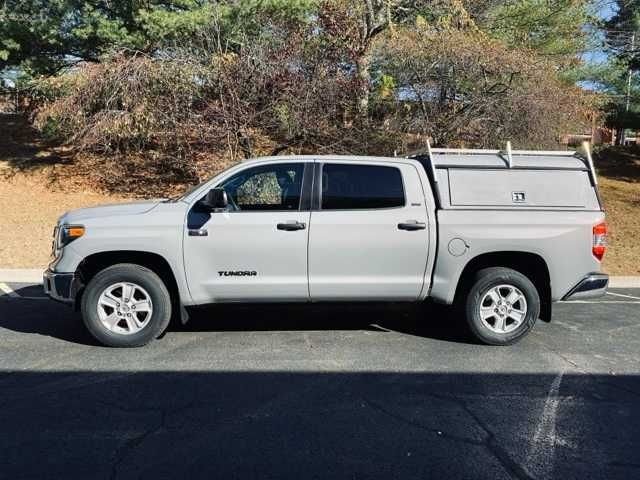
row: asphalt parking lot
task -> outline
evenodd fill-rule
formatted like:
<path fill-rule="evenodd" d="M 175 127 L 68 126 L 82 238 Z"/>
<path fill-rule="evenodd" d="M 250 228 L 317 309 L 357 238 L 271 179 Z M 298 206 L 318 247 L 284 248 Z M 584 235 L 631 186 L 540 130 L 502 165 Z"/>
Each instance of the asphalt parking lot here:
<path fill-rule="evenodd" d="M 170 329 L 161 339 L 142 349 L 120 350 L 97 347 L 71 309 L 42 298 L 41 287 L 7 283 L 0 294 L 0 478 L 368 478 L 492 478 L 640 478 L 640 290 L 616 289 L 599 301 L 556 304 L 552 323 L 539 322 L 531 335 L 513 347 L 477 346 L 464 334 L 452 311 L 435 306 L 297 306 L 217 307 L 198 312 L 187 326 Z"/>

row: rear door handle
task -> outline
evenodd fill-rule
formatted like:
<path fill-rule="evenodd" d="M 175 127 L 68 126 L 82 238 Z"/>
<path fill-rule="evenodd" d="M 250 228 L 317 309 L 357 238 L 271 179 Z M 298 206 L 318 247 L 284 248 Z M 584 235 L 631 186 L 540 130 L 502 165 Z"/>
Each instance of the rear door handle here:
<path fill-rule="evenodd" d="M 306 228 L 306 223 L 296 221 L 292 221 L 290 222 L 282 223 L 278 223 L 277 225 L 277 229 L 279 230 L 290 231 L 302 230 Z"/>
<path fill-rule="evenodd" d="M 403 230 L 409 231 L 422 230 L 426 229 L 426 223 L 415 221 L 417 220 L 409 220 L 409 221 L 402 223 L 397 224 L 398 229 Z"/>

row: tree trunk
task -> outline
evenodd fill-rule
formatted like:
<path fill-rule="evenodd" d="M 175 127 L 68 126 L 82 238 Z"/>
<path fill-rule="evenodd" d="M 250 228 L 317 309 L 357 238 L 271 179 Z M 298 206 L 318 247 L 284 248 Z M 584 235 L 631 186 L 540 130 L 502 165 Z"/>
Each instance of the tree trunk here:
<path fill-rule="evenodd" d="M 616 127 L 616 132 L 615 145 L 619 146 L 623 144 L 624 140 L 624 128 L 622 128 L 618 127 L 617 129 Z"/>
<path fill-rule="evenodd" d="M 358 81 L 358 88 L 357 111 L 359 118 L 365 122 L 368 120 L 369 98 L 370 90 L 370 58 L 368 52 L 364 52 L 356 58 L 356 73 Z"/>

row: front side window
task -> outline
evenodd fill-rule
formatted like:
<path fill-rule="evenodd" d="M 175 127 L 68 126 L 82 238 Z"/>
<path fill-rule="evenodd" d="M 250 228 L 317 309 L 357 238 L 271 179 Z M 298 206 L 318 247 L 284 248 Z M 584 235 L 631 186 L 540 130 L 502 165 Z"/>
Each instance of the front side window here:
<path fill-rule="evenodd" d="M 258 166 L 244 170 L 224 181 L 220 186 L 226 191 L 232 210 L 239 211 L 288 210 L 299 210 L 304 164 L 300 163 L 292 163 L 290 164 L 278 164 Z"/>
<path fill-rule="evenodd" d="M 321 206 L 322 210 L 374 209 L 400 207 L 405 204 L 403 184 L 400 170 L 394 167 L 365 165 L 343 164 L 325 164 L 323 168 L 322 181 L 322 197 Z"/>

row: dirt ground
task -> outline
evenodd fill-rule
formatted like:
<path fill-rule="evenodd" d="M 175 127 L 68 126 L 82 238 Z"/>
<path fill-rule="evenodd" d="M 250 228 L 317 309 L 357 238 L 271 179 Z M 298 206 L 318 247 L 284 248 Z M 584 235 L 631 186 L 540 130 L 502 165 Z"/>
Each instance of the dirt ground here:
<path fill-rule="evenodd" d="M 0 113 L 0 268 L 44 268 L 47 264 L 50 252 L 52 230 L 57 218 L 67 210 L 104 203 L 126 201 L 124 197 L 95 192 L 81 178 L 66 175 L 67 167 L 72 160 L 68 151 L 63 148 L 55 148 L 46 144 L 22 117 Z M 604 263 L 604 270 L 613 275 L 640 275 L 640 243 L 636 240 L 640 233 L 640 151 L 631 153 L 614 150 L 595 158 L 599 173 L 600 189 L 607 213 L 609 228 L 609 244 Z"/>
<path fill-rule="evenodd" d="M 598 170 L 599 188 L 606 212 L 609 229 L 608 239 L 609 247 L 605 255 L 604 270 L 611 274 L 618 275 L 640 275 L 640 243 L 637 239 L 640 235 L 640 146 L 632 150 L 615 147 L 604 150 L 594 161 Z"/>
<path fill-rule="evenodd" d="M 609 246 L 605 255 L 604 270 L 613 275 L 640 275 L 640 244 L 637 239 L 640 234 L 640 181 L 633 183 L 602 177 L 600 177 L 600 191 L 606 211 L 608 227 L 608 240 Z"/>

